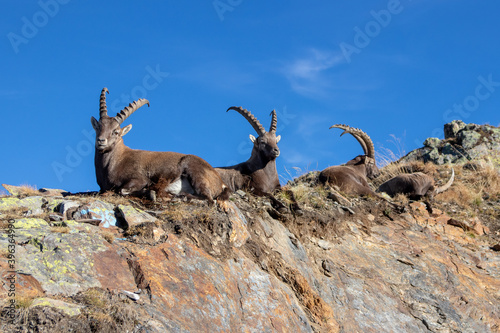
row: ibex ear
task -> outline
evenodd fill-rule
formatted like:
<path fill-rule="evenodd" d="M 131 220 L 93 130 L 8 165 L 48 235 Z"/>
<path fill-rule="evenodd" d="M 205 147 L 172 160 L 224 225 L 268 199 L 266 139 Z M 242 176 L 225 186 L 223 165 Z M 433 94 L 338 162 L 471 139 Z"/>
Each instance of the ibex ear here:
<path fill-rule="evenodd" d="M 281 139 L 281 135 L 278 135 L 276 138 L 276 143 L 278 143 Z"/>
<path fill-rule="evenodd" d="M 132 128 L 132 124 L 126 126 L 122 129 L 121 136 L 122 136 L 126 135 Z"/>
<path fill-rule="evenodd" d="M 250 134 L 249 136 L 250 140 L 254 143 L 256 140 L 256 138 L 252 135 Z"/>
<path fill-rule="evenodd" d="M 99 122 L 92 116 L 91 118 L 91 122 L 93 127 L 95 131 L 98 131 L 99 126 Z"/>

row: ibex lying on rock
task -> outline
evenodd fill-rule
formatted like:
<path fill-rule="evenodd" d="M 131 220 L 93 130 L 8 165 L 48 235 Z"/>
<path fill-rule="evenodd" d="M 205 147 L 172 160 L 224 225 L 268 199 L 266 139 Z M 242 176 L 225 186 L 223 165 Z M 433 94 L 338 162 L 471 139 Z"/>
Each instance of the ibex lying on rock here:
<path fill-rule="evenodd" d="M 454 180 L 454 170 L 452 167 L 452 173 L 448 182 L 441 187 L 436 188 L 434 179 L 430 176 L 421 172 L 419 172 L 408 174 L 401 174 L 387 181 L 380 185 L 377 191 L 386 193 L 392 197 L 399 193 L 407 195 L 411 200 L 419 200 L 424 197 L 432 199 L 434 195 L 445 191 L 450 188 Z"/>
<path fill-rule="evenodd" d="M 192 155 L 187 155 L 174 152 L 156 152 L 132 149 L 124 145 L 122 137 L 130 131 L 132 125 L 120 128 L 121 123 L 138 109 L 149 102 L 144 99 L 140 99 L 130 104 L 122 110 L 114 117 L 109 117 L 107 113 L 106 98 L 107 88 L 103 88 L 100 98 L 100 118 L 98 122 L 93 116 L 90 121 L 96 132 L 95 153 L 95 162 L 96 176 L 101 192 L 112 190 L 123 195 L 131 194 L 136 195 L 145 195 L 150 186 L 161 181 L 167 184 L 164 190 L 172 194 L 192 194 L 210 200 L 217 198 L 226 199 L 229 191 L 216 171 L 202 158 Z"/>
<path fill-rule="evenodd" d="M 368 178 L 374 178 L 379 175 L 379 171 L 376 165 L 375 158 L 374 146 L 369 136 L 364 132 L 359 129 L 345 125 L 337 124 L 329 128 L 339 128 L 345 130 L 341 135 L 348 133 L 354 136 L 360 144 L 364 151 L 364 155 L 360 155 L 351 160 L 344 165 L 328 167 L 321 172 L 319 176 L 319 181 L 325 184 L 337 186 L 341 191 L 350 194 L 379 196 L 369 187 Z"/>
<path fill-rule="evenodd" d="M 277 118 L 275 110 L 271 111 L 272 119 L 269 131 L 268 133 L 258 120 L 248 110 L 234 106 L 227 109 L 236 111 L 242 115 L 250 124 L 258 134 L 257 139 L 252 135 L 248 136 L 253 143 L 253 147 L 250 158 L 245 162 L 232 166 L 216 168 L 226 185 L 233 191 L 241 189 L 250 190 L 256 195 L 269 197 L 278 208 L 284 208 L 283 204 L 273 197 L 271 194 L 274 190 L 281 189 L 279 178 L 276 167 L 276 158 L 280 155 L 280 151 L 277 145 L 281 138 L 281 135 L 276 136 Z M 300 210 L 293 197 L 293 193 L 290 193 L 296 210 Z"/>

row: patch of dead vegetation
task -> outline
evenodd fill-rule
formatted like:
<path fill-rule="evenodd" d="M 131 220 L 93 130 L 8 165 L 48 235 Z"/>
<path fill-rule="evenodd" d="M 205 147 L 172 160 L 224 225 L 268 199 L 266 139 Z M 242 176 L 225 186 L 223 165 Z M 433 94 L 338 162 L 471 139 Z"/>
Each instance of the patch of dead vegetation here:
<path fill-rule="evenodd" d="M 159 221 L 157 225 L 167 233 L 173 233 L 177 235 L 181 238 L 189 239 L 194 244 L 203 249 L 208 253 L 216 258 L 225 259 L 233 256 L 233 249 L 229 241 L 232 229 L 231 223 L 226 213 L 216 205 L 207 205 L 205 201 L 199 200 L 191 200 L 187 202 L 171 202 L 163 205 L 163 211 L 158 215 Z M 142 230 L 133 230 L 130 232 L 137 232 L 143 236 L 150 237 L 151 230 L 146 229 Z"/>
<path fill-rule="evenodd" d="M 68 233 L 70 232 L 70 228 L 66 226 L 52 226 L 51 228 L 50 226 L 50 231 L 56 233 Z"/>
<path fill-rule="evenodd" d="M 500 173 L 499 169 L 495 167 L 494 163 L 489 162 L 476 164 L 468 163 L 455 166 L 456 173 L 454 182 L 450 189 L 436 196 L 436 205 L 442 210 L 447 212 L 454 217 L 467 218 L 478 217 L 494 233 L 500 230 Z"/>

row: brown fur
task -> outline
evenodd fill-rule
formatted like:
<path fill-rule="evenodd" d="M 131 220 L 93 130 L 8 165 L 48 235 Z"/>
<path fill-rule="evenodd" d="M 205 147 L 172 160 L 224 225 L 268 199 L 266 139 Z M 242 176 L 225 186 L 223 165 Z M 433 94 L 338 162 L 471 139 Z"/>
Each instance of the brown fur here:
<path fill-rule="evenodd" d="M 448 189 L 451 185 L 454 179 L 454 171 L 452 168 L 452 174 L 449 181 L 444 186 L 436 188 L 434 179 L 430 176 L 421 172 L 417 172 L 409 174 L 401 174 L 387 181 L 379 186 L 378 192 L 384 192 L 392 197 L 400 193 L 406 195 L 411 199 L 418 200 L 424 197 L 431 199 L 433 198 L 434 194 L 440 193 Z"/>
<path fill-rule="evenodd" d="M 262 195 L 265 193 L 271 193 L 275 190 L 280 188 L 280 184 L 275 161 L 279 154 L 279 150 L 275 133 L 268 132 L 255 139 L 250 159 L 245 162 L 233 166 L 216 168 L 224 181 L 233 191 L 240 189 L 252 190 L 256 195 Z"/>
<path fill-rule="evenodd" d="M 281 138 L 280 136 L 276 136 L 276 126 L 277 120 L 275 111 L 271 112 L 272 117 L 271 126 L 269 132 L 266 132 L 262 126 L 250 112 L 239 107 L 231 107 L 230 109 L 236 110 L 245 117 L 256 130 L 259 135 L 257 138 L 249 136 L 253 143 L 253 147 L 250 158 L 245 162 L 232 166 L 216 168 L 225 183 L 232 191 L 236 191 L 240 189 L 250 191 L 259 196 L 266 196 L 270 198 L 274 206 L 280 209 L 285 209 L 283 204 L 278 201 L 272 194 L 273 191 L 281 189 L 279 178 L 276 167 L 276 159 L 279 155 L 280 151 L 277 145 Z M 293 194 L 290 190 L 295 211 L 301 211 L 294 198 Z"/>
<path fill-rule="evenodd" d="M 376 166 L 374 146 L 370 137 L 364 132 L 357 128 L 353 128 L 347 125 L 337 124 L 329 128 L 339 128 L 344 130 L 341 136 L 347 133 L 351 134 L 360 144 L 364 151 L 364 155 L 360 155 L 349 161 L 344 165 L 336 166 L 332 166 L 325 169 L 320 173 L 318 180 L 325 184 L 337 186 L 342 192 L 347 194 L 360 195 L 367 195 L 378 196 L 370 187 L 368 183 L 368 178 L 372 179 L 376 177 L 380 174 L 378 167 Z"/>
<path fill-rule="evenodd" d="M 91 120 L 96 133 L 95 165 L 97 182 L 102 193 L 111 190 L 124 195 L 145 195 L 150 187 L 161 179 L 168 185 L 164 189 L 168 189 L 174 182 L 188 184 L 190 188 L 181 190 L 180 193 L 192 194 L 210 200 L 220 197 L 226 199 L 228 195 L 226 187 L 218 173 L 202 158 L 192 155 L 187 155 L 174 152 L 156 152 L 132 149 L 124 145 L 123 137 L 131 128 L 131 124 L 120 129 L 120 121 L 115 117 L 109 117 L 106 113 L 104 88 L 101 97 L 101 116 L 98 122 L 93 116 Z M 136 108 L 131 112 L 127 110 L 126 116 L 130 115 Z"/>
<path fill-rule="evenodd" d="M 318 179 L 321 183 L 338 186 L 341 191 L 347 194 L 362 195 L 367 195 L 378 196 L 370 187 L 367 179 L 375 175 L 378 175 L 378 170 L 373 159 L 365 155 L 361 155 L 350 161 L 345 165 L 328 167 L 321 172 Z"/>

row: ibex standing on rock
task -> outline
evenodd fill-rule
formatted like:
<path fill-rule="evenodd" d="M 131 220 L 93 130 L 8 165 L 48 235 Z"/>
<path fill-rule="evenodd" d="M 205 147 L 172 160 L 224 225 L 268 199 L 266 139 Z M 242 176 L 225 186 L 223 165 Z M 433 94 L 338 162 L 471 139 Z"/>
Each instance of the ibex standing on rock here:
<path fill-rule="evenodd" d="M 377 191 L 386 193 L 392 197 L 399 193 L 407 195 L 411 200 L 419 200 L 424 197 L 432 200 L 434 195 L 445 191 L 450 188 L 454 180 L 454 170 L 452 167 L 452 173 L 448 182 L 441 187 L 436 188 L 434 179 L 430 176 L 421 172 L 417 172 L 409 174 L 401 174 L 387 181 L 380 185 Z"/>
<path fill-rule="evenodd" d="M 250 134 L 250 139 L 253 143 L 253 147 L 250 158 L 245 162 L 232 166 L 215 168 L 220 174 L 226 185 L 234 191 L 241 189 L 250 190 L 256 195 L 269 197 L 278 208 L 284 208 L 283 204 L 274 198 L 271 194 L 273 191 L 281 188 L 276 167 L 276 158 L 280 155 L 280 151 L 277 145 L 282 136 L 276 136 L 277 120 L 276 110 L 271 111 L 272 120 L 268 133 L 258 120 L 248 110 L 234 106 L 227 109 L 236 111 L 242 115 L 250 124 L 258 134 L 257 138 Z M 291 193 L 294 208 L 298 211 L 300 210 L 293 197 L 293 193 Z"/>
<path fill-rule="evenodd" d="M 120 127 L 124 120 L 141 107 L 149 102 L 145 99 L 140 99 L 130 104 L 113 117 L 107 116 L 106 93 L 109 93 L 107 88 L 103 88 L 100 97 L 100 118 L 98 122 L 93 116 L 90 121 L 96 132 L 95 153 L 95 162 L 96 176 L 101 192 L 112 190 L 123 195 L 131 194 L 136 195 L 145 195 L 149 187 L 159 182 L 166 184 L 164 190 L 174 195 L 183 194 L 192 194 L 210 200 L 217 198 L 226 199 L 229 191 L 216 171 L 202 158 L 192 155 L 187 155 L 174 152 L 156 152 L 132 149 L 124 145 L 122 137 L 130 131 L 132 125 Z"/>
<path fill-rule="evenodd" d="M 368 183 L 368 178 L 376 178 L 380 173 L 376 164 L 374 146 L 372 141 L 366 133 L 359 129 L 345 125 L 337 124 L 329 128 L 339 128 L 344 130 L 341 136 L 347 133 L 353 135 L 361 145 L 364 151 L 364 155 L 360 155 L 351 160 L 344 165 L 328 167 L 321 172 L 319 176 L 319 181 L 325 184 L 337 186 L 342 191 L 348 194 L 367 195 L 378 196 L 370 187 Z"/>

